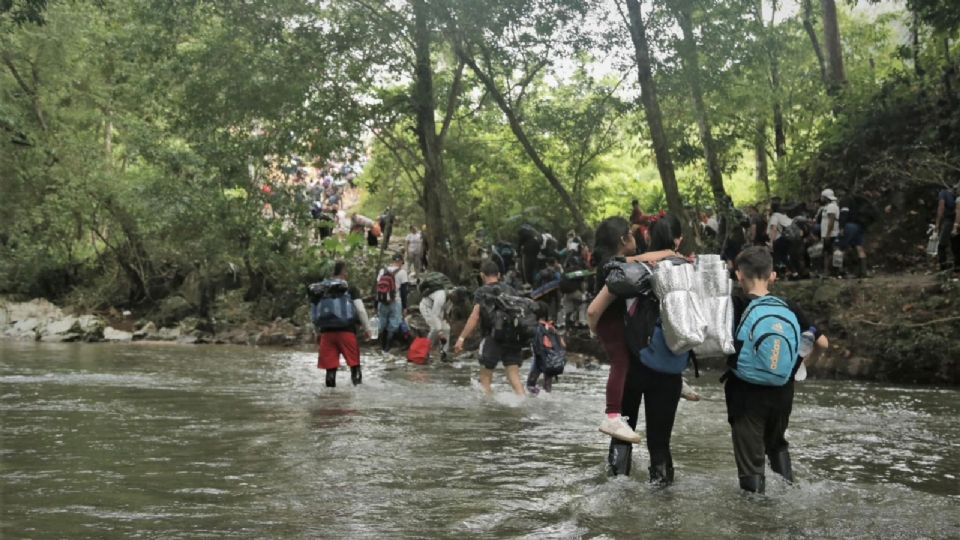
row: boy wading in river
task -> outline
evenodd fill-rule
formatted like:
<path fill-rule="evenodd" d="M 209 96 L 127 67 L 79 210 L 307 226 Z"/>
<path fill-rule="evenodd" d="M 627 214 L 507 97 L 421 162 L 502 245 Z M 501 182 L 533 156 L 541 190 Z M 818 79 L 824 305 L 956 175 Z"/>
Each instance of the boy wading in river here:
<path fill-rule="evenodd" d="M 488 258 L 480 268 L 484 285 L 476 291 L 474 307 L 462 332 L 455 345 L 454 351 L 456 355 L 463 351 L 464 343 L 476 330 L 480 325 L 484 336 L 479 349 L 480 375 L 480 382 L 485 394 L 492 395 L 491 383 L 493 371 L 497 364 L 502 363 L 513 391 L 520 396 L 525 395 L 519 371 L 522 360 L 522 347 L 531 340 L 533 328 L 536 324 L 532 300 L 519 297 L 514 289 L 500 282 L 500 270 L 498 264 Z M 526 321 L 520 321 L 525 317 L 533 321 L 527 328 Z"/>
<path fill-rule="evenodd" d="M 765 247 L 752 247 L 743 251 L 736 259 L 736 273 L 744 294 L 734 297 L 734 320 L 739 321 L 734 333 L 736 352 L 727 358 L 728 370 L 721 380 L 725 380 L 725 396 L 740 486 L 745 491 L 763 493 L 765 488 L 765 457 L 769 459 L 772 470 L 792 482 L 792 467 L 785 434 L 792 408 L 795 375 L 801 364 L 799 354 L 802 331 L 813 328 L 803 312 L 792 302 L 769 295 L 769 287 L 776 278 L 770 253 Z M 828 339 L 815 331 L 815 349 L 825 350 L 828 346 Z"/>

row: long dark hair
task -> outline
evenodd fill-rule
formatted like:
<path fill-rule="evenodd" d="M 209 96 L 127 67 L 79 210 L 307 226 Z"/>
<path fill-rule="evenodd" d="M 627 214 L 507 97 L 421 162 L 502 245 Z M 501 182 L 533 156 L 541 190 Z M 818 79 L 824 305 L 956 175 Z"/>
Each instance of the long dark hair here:
<path fill-rule="evenodd" d="M 621 217 L 612 217 L 606 219 L 600 223 L 596 230 L 595 237 L 595 245 L 593 253 L 593 257 L 594 265 L 599 268 L 606 264 L 609 260 L 618 255 L 623 238 L 630 233 L 630 226 L 628 221 Z"/>
<path fill-rule="evenodd" d="M 675 215 L 667 214 L 659 219 L 653 226 L 650 231 L 650 251 L 673 250 L 676 248 L 676 240 L 682 237 L 682 226 L 680 221 Z"/>

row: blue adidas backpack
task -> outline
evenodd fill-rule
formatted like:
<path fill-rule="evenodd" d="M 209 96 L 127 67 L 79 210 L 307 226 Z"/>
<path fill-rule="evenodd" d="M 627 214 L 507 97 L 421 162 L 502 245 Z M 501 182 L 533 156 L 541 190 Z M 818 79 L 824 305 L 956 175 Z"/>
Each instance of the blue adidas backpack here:
<path fill-rule="evenodd" d="M 331 279 L 311 286 L 311 293 L 316 295 L 316 299 L 311 306 L 311 318 L 316 328 L 320 330 L 350 330 L 357 322 L 357 311 L 345 281 L 337 279 Z"/>
<path fill-rule="evenodd" d="M 801 330 L 796 316 L 783 300 L 770 296 L 764 296 L 750 302 L 741 319 L 735 335 L 742 345 L 737 361 L 736 376 L 744 381 L 764 386 L 783 386 L 789 381 L 798 355 Z"/>

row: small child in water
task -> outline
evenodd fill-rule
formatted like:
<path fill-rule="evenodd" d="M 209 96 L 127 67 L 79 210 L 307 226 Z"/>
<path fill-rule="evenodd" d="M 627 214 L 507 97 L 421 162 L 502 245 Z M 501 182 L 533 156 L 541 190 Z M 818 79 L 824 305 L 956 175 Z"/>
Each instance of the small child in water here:
<path fill-rule="evenodd" d="M 533 339 L 532 348 L 534 357 L 527 380 L 527 390 L 532 395 L 537 395 L 540 390 L 538 383 L 541 374 L 544 374 L 543 389 L 549 393 L 552 389 L 552 385 L 558 376 L 546 374 L 546 354 L 558 354 L 565 357 L 565 341 L 557 332 L 554 322 L 548 319 L 549 307 L 543 302 L 537 302 L 536 314 L 538 319 L 538 325 Z"/>

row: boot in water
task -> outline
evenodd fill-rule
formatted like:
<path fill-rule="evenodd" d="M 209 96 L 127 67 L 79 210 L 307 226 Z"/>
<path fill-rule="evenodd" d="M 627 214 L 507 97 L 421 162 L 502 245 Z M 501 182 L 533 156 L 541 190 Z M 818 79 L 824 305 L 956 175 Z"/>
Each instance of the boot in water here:
<path fill-rule="evenodd" d="M 390 338 L 392 337 L 385 331 L 380 333 L 379 338 L 381 349 L 383 353 L 387 353 L 389 350 Z"/>
<path fill-rule="evenodd" d="M 361 368 L 358 364 L 358 366 L 353 366 L 350 368 L 351 372 L 351 380 L 354 386 L 362 384 L 362 377 Z"/>
<path fill-rule="evenodd" d="M 765 479 L 764 475 L 749 475 L 745 476 L 741 476 L 739 479 L 740 488 L 746 491 L 756 493 L 763 494 L 765 491 Z"/>
<path fill-rule="evenodd" d="M 618 476 L 620 475 L 629 476 L 632 463 L 632 451 L 633 445 L 616 439 L 611 439 L 608 457 L 608 476 Z"/>
<path fill-rule="evenodd" d="M 649 472 L 650 483 L 664 486 L 672 484 L 674 479 L 674 469 L 671 463 L 658 463 L 650 466 L 648 470 Z"/>
<path fill-rule="evenodd" d="M 326 371 L 326 382 L 325 380 L 326 387 L 332 388 L 336 386 L 336 381 L 337 369 L 330 369 Z"/>
<path fill-rule="evenodd" d="M 793 483 L 794 479 L 792 471 L 792 467 L 790 455 L 787 448 L 783 448 L 774 454 L 770 454 L 769 458 L 771 469 L 782 476 L 786 480 L 791 483 Z"/>

